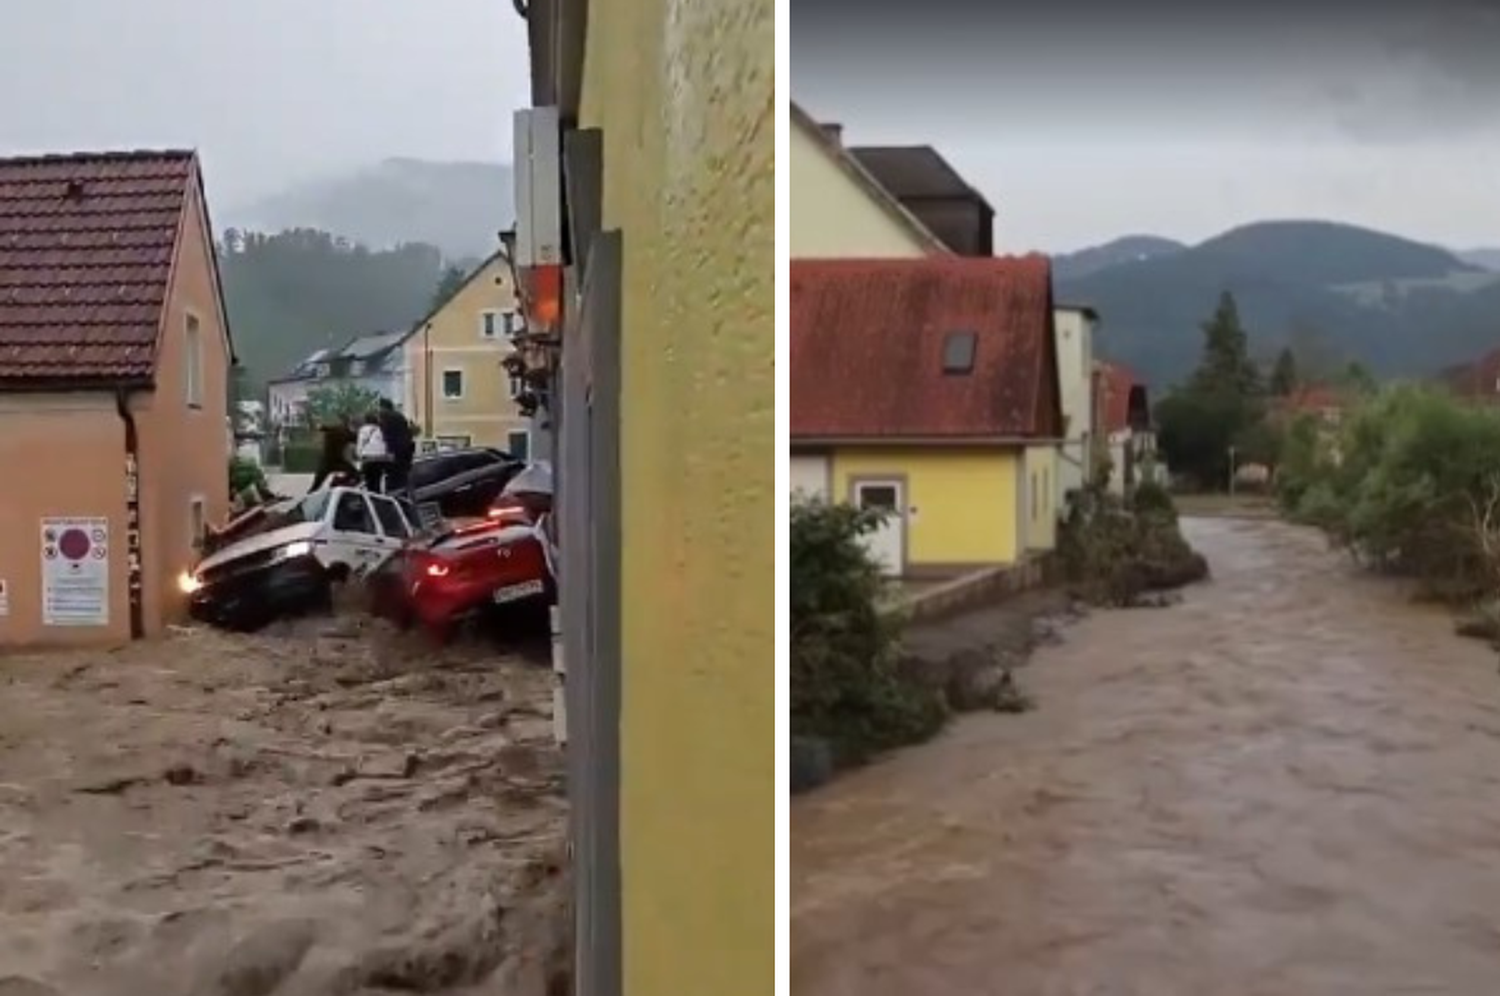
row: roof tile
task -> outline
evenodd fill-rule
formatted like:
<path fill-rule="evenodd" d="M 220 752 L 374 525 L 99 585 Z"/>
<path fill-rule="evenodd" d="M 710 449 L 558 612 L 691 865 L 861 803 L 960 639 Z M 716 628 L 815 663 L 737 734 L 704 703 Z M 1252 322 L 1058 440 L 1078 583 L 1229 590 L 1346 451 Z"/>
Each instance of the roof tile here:
<path fill-rule="evenodd" d="M 62 380 L 81 381 L 144 379 L 154 372 L 156 338 L 166 297 L 178 228 L 197 166 L 195 154 L 186 150 L 72 154 L 0 159 L 0 388 Z"/>
<path fill-rule="evenodd" d="M 920 260 L 794 260 L 791 265 L 791 335 L 792 437 L 802 439 L 919 437 L 934 438 L 1054 437 L 1059 435 L 1056 395 L 1046 387 L 1055 380 L 1050 264 L 1044 256 L 999 258 L 932 257 Z M 973 331 L 977 337 L 974 370 L 969 375 L 944 374 L 942 365 L 944 341 L 950 332 Z"/>

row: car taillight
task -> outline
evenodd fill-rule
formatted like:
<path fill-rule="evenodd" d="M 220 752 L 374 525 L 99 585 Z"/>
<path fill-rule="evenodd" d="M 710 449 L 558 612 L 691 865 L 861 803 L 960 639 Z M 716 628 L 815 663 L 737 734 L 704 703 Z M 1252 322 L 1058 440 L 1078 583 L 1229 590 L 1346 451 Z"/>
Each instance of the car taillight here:
<path fill-rule="evenodd" d="M 446 576 L 451 572 L 447 564 L 439 562 L 431 562 L 426 567 L 424 572 L 428 577 L 438 578 Z"/>

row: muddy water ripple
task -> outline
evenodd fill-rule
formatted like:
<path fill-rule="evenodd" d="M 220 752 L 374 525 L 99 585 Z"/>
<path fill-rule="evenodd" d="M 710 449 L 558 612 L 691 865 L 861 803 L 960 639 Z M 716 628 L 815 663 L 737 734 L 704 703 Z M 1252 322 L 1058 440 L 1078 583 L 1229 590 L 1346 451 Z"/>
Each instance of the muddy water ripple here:
<path fill-rule="evenodd" d="M 1500 681 L 1493 652 L 1454 636 L 1448 615 L 1412 605 L 1392 586 L 1357 575 L 1314 534 L 1272 521 L 1187 522 L 1190 538 L 1209 558 L 1216 576 L 1172 609 L 1097 613 L 1071 630 L 1066 644 L 1041 650 L 1025 676 L 1041 707 L 1031 715 L 967 717 L 934 744 L 908 751 L 796 801 L 793 808 L 793 991 L 800 996 L 969 996 L 1344 996 L 1500 993 Z"/>

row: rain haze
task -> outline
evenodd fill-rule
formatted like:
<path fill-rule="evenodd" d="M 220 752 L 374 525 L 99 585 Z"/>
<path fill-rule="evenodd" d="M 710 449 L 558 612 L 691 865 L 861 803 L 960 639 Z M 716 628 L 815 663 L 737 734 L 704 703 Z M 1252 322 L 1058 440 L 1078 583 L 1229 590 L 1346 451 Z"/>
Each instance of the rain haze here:
<path fill-rule="evenodd" d="M 509 162 L 512 110 L 528 102 L 528 61 L 524 23 L 507 0 L 256 0 L 247 4 L 197 0 L 49 0 L 0 4 L 0 154 L 149 147 L 196 147 L 203 156 L 210 198 L 225 209 L 298 183 L 400 156 L 432 160 Z"/>
<path fill-rule="evenodd" d="M 793 96 L 816 118 L 843 123 L 848 144 L 932 144 L 997 206 L 996 243 L 1003 251 L 1065 251 L 1139 232 L 1196 242 L 1240 223 L 1273 218 L 1317 218 L 1350 222 L 1460 249 L 1500 244 L 1500 205 L 1494 179 L 1500 170 L 1500 11 L 1477 2 L 1363 5 L 1101 5 L 1074 0 L 1022 10 L 951 0 L 921 3 L 798 0 L 792 15 Z"/>

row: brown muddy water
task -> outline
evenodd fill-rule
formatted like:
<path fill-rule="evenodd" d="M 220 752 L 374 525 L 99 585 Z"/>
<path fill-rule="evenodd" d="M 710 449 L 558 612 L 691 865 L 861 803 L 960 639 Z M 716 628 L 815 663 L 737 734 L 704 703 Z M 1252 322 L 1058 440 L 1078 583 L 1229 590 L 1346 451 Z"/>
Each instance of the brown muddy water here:
<path fill-rule="evenodd" d="M 542 995 L 569 958 L 563 764 L 550 729 L 551 672 L 543 660 L 470 643 L 437 650 L 358 618 L 309 621 L 247 637 L 200 629 L 118 650 L 0 655 L 0 994 L 75 996 L 369 996 L 388 993 Z"/>
<path fill-rule="evenodd" d="M 1216 574 L 1173 609 L 1098 612 L 1069 630 L 1064 645 L 1040 649 L 1022 676 L 1040 707 L 1026 716 L 968 716 L 932 744 L 907 751 L 793 802 L 792 823 L 793 992 L 799 996 L 969 996 L 1368 996 L 1375 993 L 1486 996 L 1500 992 L 1500 677 L 1494 652 L 1454 635 L 1449 615 L 1413 605 L 1398 588 L 1357 574 L 1315 534 L 1273 521 L 1190 520 L 1184 525 Z"/>

